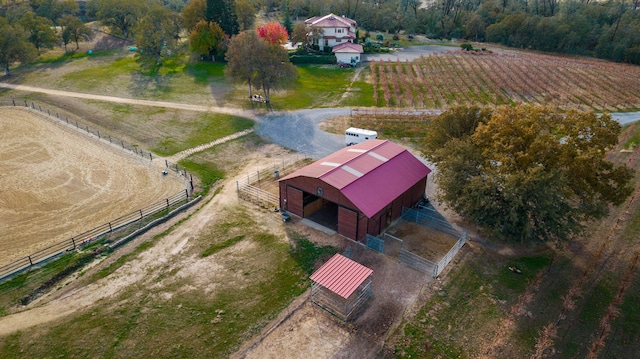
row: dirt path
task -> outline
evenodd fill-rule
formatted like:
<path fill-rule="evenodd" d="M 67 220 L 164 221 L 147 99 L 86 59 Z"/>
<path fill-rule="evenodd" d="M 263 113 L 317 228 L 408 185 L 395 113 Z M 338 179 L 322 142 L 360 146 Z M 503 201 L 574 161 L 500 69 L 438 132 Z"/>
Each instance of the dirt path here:
<path fill-rule="evenodd" d="M 0 82 L 0 88 L 10 89 L 20 91 L 43 93 L 57 96 L 70 97 L 103 101 L 107 102 L 131 104 L 158 107 L 187 110 L 202 112 L 217 112 L 250 118 L 255 120 L 257 116 L 252 112 L 237 108 L 195 105 L 162 101 L 155 101 L 99 95 L 58 90 L 42 88 L 24 85 L 19 85 Z"/>
<path fill-rule="evenodd" d="M 247 129 L 216 140 L 199 146 L 182 151 L 171 156 L 166 159 L 174 163 L 176 163 L 180 160 L 185 158 L 190 155 L 207 149 L 212 147 L 238 138 L 253 132 L 253 129 Z"/>

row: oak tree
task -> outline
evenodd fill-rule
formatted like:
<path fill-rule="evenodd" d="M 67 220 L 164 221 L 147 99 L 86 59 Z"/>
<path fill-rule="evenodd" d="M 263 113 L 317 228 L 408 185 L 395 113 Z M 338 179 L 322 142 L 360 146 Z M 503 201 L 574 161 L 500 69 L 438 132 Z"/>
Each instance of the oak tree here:
<path fill-rule="evenodd" d="M 522 241 L 556 241 L 568 239 L 582 230 L 586 221 L 598 219 L 606 215 L 609 204 L 620 205 L 631 192 L 630 182 L 634 171 L 623 165 L 616 165 L 604 157 L 617 143 L 621 126 L 606 114 L 600 116 L 592 112 L 581 112 L 574 110 L 563 112 L 540 106 L 521 105 L 516 107 L 502 107 L 492 110 L 474 108 L 452 109 L 435 119 L 428 127 L 424 155 L 436 164 L 440 198 L 455 211 L 467 219 L 506 239 Z"/>
<path fill-rule="evenodd" d="M 28 39 L 34 45 L 39 55 L 41 48 L 47 48 L 51 49 L 56 44 L 57 38 L 55 31 L 53 29 L 53 23 L 48 19 L 40 16 L 36 16 L 33 12 L 28 12 L 20 19 L 19 23 L 26 29 L 29 34 Z"/>
<path fill-rule="evenodd" d="M 22 27 L 12 25 L 5 19 L 0 16 L 0 66 L 2 66 L 7 76 L 10 76 L 10 65 L 18 61 L 24 63 L 30 61 L 37 56 L 37 51 L 35 47 L 28 39 L 28 34 Z"/>
<path fill-rule="evenodd" d="M 76 43 L 76 50 L 80 49 L 79 48 L 79 42 L 82 41 L 91 39 L 93 37 L 93 33 L 91 29 L 79 19 L 75 16 L 66 14 L 60 18 L 59 22 L 62 27 L 62 31 L 61 35 L 65 49 L 65 51 L 67 50 L 66 45 L 72 41 Z"/>
<path fill-rule="evenodd" d="M 214 56 L 222 52 L 225 38 L 225 34 L 218 24 L 214 22 L 207 22 L 202 19 L 189 34 L 189 44 L 191 51 L 197 54 L 211 56 L 211 61 L 215 60 Z"/>
<path fill-rule="evenodd" d="M 129 38 L 131 31 L 137 24 L 139 20 L 147 12 L 147 5 L 145 1 L 141 0 L 97 0 L 100 1 L 99 7 L 96 13 L 96 17 L 105 25 L 110 27 L 115 31 L 121 33 L 124 38 Z"/>
<path fill-rule="evenodd" d="M 273 45 L 259 38 L 255 31 L 245 31 L 232 38 L 227 51 L 226 58 L 228 62 L 224 73 L 234 81 L 246 83 L 249 85 L 249 96 L 252 97 L 252 87 L 261 88 L 264 92 L 266 102 L 270 103 L 270 94 L 271 90 L 285 86 L 297 76 L 296 70 L 289 60 L 287 51 L 279 45 Z"/>
<path fill-rule="evenodd" d="M 185 29 L 190 32 L 193 30 L 200 21 L 204 21 L 206 18 L 206 4 L 205 0 L 190 0 L 181 12 Z"/>
<path fill-rule="evenodd" d="M 181 19 L 180 15 L 171 10 L 161 6 L 154 6 L 141 20 L 136 27 L 136 42 L 138 46 L 142 51 L 141 54 L 143 58 L 153 58 L 159 67 L 162 63 L 162 58 L 163 54 L 170 53 L 175 50 L 177 46 L 181 29 Z"/>

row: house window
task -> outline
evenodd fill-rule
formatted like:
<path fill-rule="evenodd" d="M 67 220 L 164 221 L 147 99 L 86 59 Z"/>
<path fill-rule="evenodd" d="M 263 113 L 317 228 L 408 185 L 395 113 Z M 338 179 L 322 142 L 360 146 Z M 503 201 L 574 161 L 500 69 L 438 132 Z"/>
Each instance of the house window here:
<path fill-rule="evenodd" d="M 324 41 L 324 46 L 329 46 L 329 41 L 330 40 L 326 39 Z"/>
<path fill-rule="evenodd" d="M 334 41 L 337 43 L 339 43 L 343 40 L 339 38 L 338 38 Z"/>
<path fill-rule="evenodd" d="M 343 31 L 343 29 L 339 28 L 340 29 L 336 29 L 336 33 L 342 33 Z"/>

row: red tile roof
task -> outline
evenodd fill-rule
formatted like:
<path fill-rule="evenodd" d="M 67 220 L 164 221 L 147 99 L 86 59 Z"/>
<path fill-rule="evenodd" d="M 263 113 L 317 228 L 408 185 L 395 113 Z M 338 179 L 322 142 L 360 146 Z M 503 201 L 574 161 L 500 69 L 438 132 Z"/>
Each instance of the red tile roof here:
<path fill-rule="evenodd" d="M 356 21 L 343 16 L 336 15 L 332 13 L 324 16 L 316 16 L 305 20 L 305 24 L 314 26 L 318 27 L 337 28 L 348 28 L 351 26 L 356 26 Z"/>
<path fill-rule="evenodd" d="M 339 190 L 363 213 L 368 217 L 372 217 L 408 189 L 426 177 L 432 171 L 406 149 L 394 143 L 384 140 L 370 140 L 344 148 L 293 173 L 282 178 L 281 182 L 298 176 L 316 178 Z"/>
<path fill-rule="evenodd" d="M 310 279 L 346 299 L 348 299 L 353 293 L 374 271 L 358 263 L 339 254 L 336 254 L 316 271 L 311 275 Z"/>
<path fill-rule="evenodd" d="M 332 52 L 349 53 L 362 53 L 363 49 L 362 45 L 349 42 L 344 42 L 346 43 L 341 43 L 337 45 L 336 45 L 332 48 Z"/>

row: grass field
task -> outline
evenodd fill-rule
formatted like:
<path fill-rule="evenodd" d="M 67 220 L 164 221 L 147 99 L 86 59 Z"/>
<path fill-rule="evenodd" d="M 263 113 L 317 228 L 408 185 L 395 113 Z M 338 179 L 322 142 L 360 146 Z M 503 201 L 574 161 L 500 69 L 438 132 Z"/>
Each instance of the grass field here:
<path fill-rule="evenodd" d="M 46 313 L 52 321 L 0 337 L 0 357 L 226 357 L 261 329 L 308 286 L 308 273 L 320 257 L 336 249 L 318 249 L 302 235 L 282 233 L 278 216 L 237 202 L 233 189 L 214 186 L 217 179 L 234 177 L 246 165 L 259 166 L 258 158 L 270 158 L 280 153 L 254 134 L 190 156 L 179 163 L 196 173 L 217 195 L 207 198 L 202 209 L 172 223 L 166 231 L 149 235 L 136 249 L 105 257 L 76 273 L 78 280 L 64 279 L 33 309 L 36 314 L 49 303 L 64 303 L 56 308 L 65 316 Z M 587 357 L 594 351 L 598 357 L 633 358 L 640 356 L 640 310 L 640 284 L 636 262 L 640 213 L 638 200 L 630 199 L 602 222 L 592 224 L 584 235 L 566 246 L 520 247 L 487 239 L 470 242 L 435 284 L 427 286 L 416 308 L 408 308 L 402 326 L 387 339 L 379 357 L 495 357 L 518 358 L 551 356 L 561 358 Z M 219 64 L 192 63 L 178 58 L 156 74 L 143 69 L 128 51 L 113 51 L 91 57 L 82 55 L 48 59 L 16 69 L 12 81 L 77 91 L 193 103 L 227 105 L 245 108 L 246 88 L 226 82 Z M 1 90 L 3 100 L 20 97 L 43 102 L 64 113 L 92 121 L 100 130 L 112 131 L 131 142 L 168 155 L 251 125 L 246 119 L 185 111 L 153 109 Z M 292 89 L 273 94 L 275 109 L 359 105 L 385 106 L 382 81 L 373 79 L 368 67 L 355 77 L 352 70 L 309 65 L 297 68 L 300 76 Z M 577 95 L 559 87 L 549 97 L 526 88 L 491 90 L 498 83 L 482 82 L 483 70 L 462 77 L 456 56 L 438 58 L 455 78 L 448 78 L 453 85 L 434 85 L 439 91 L 433 102 L 439 106 L 471 100 L 486 103 L 508 103 L 520 101 L 569 102 L 590 106 L 583 87 Z M 84 257 L 71 256 L 0 285 L 0 319 L 22 318 L 17 303 L 67 268 L 78 268 Z M 379 118 L 388 138 L 419 139 L 421 122 Z M 610 153 L 613 160 L 640 169 L 639 152 L 618 152 L 637 143 L 638 127 L 632 126 L 621 138 L 621 146 Z M 638 92 L 631 88 L 617 90 L 624 102 L 607 104 L 604 97 L 594 90 L 591 102 L 606 109 L 632 109 Z M 402 94 L 401 80 L 387 80 L 391 95 Z M 402 65 L 390 65 L 393 76 L 408 75 Z M 80 299 L 59 300 L 80 290 Z M 504 71 L 515 82 L 523 74 Z M 522 276 L 509 271 L 509 266 L 522 269 Z M 115 296 L 108 295 L 112 286 L 120 289 Z"/>

